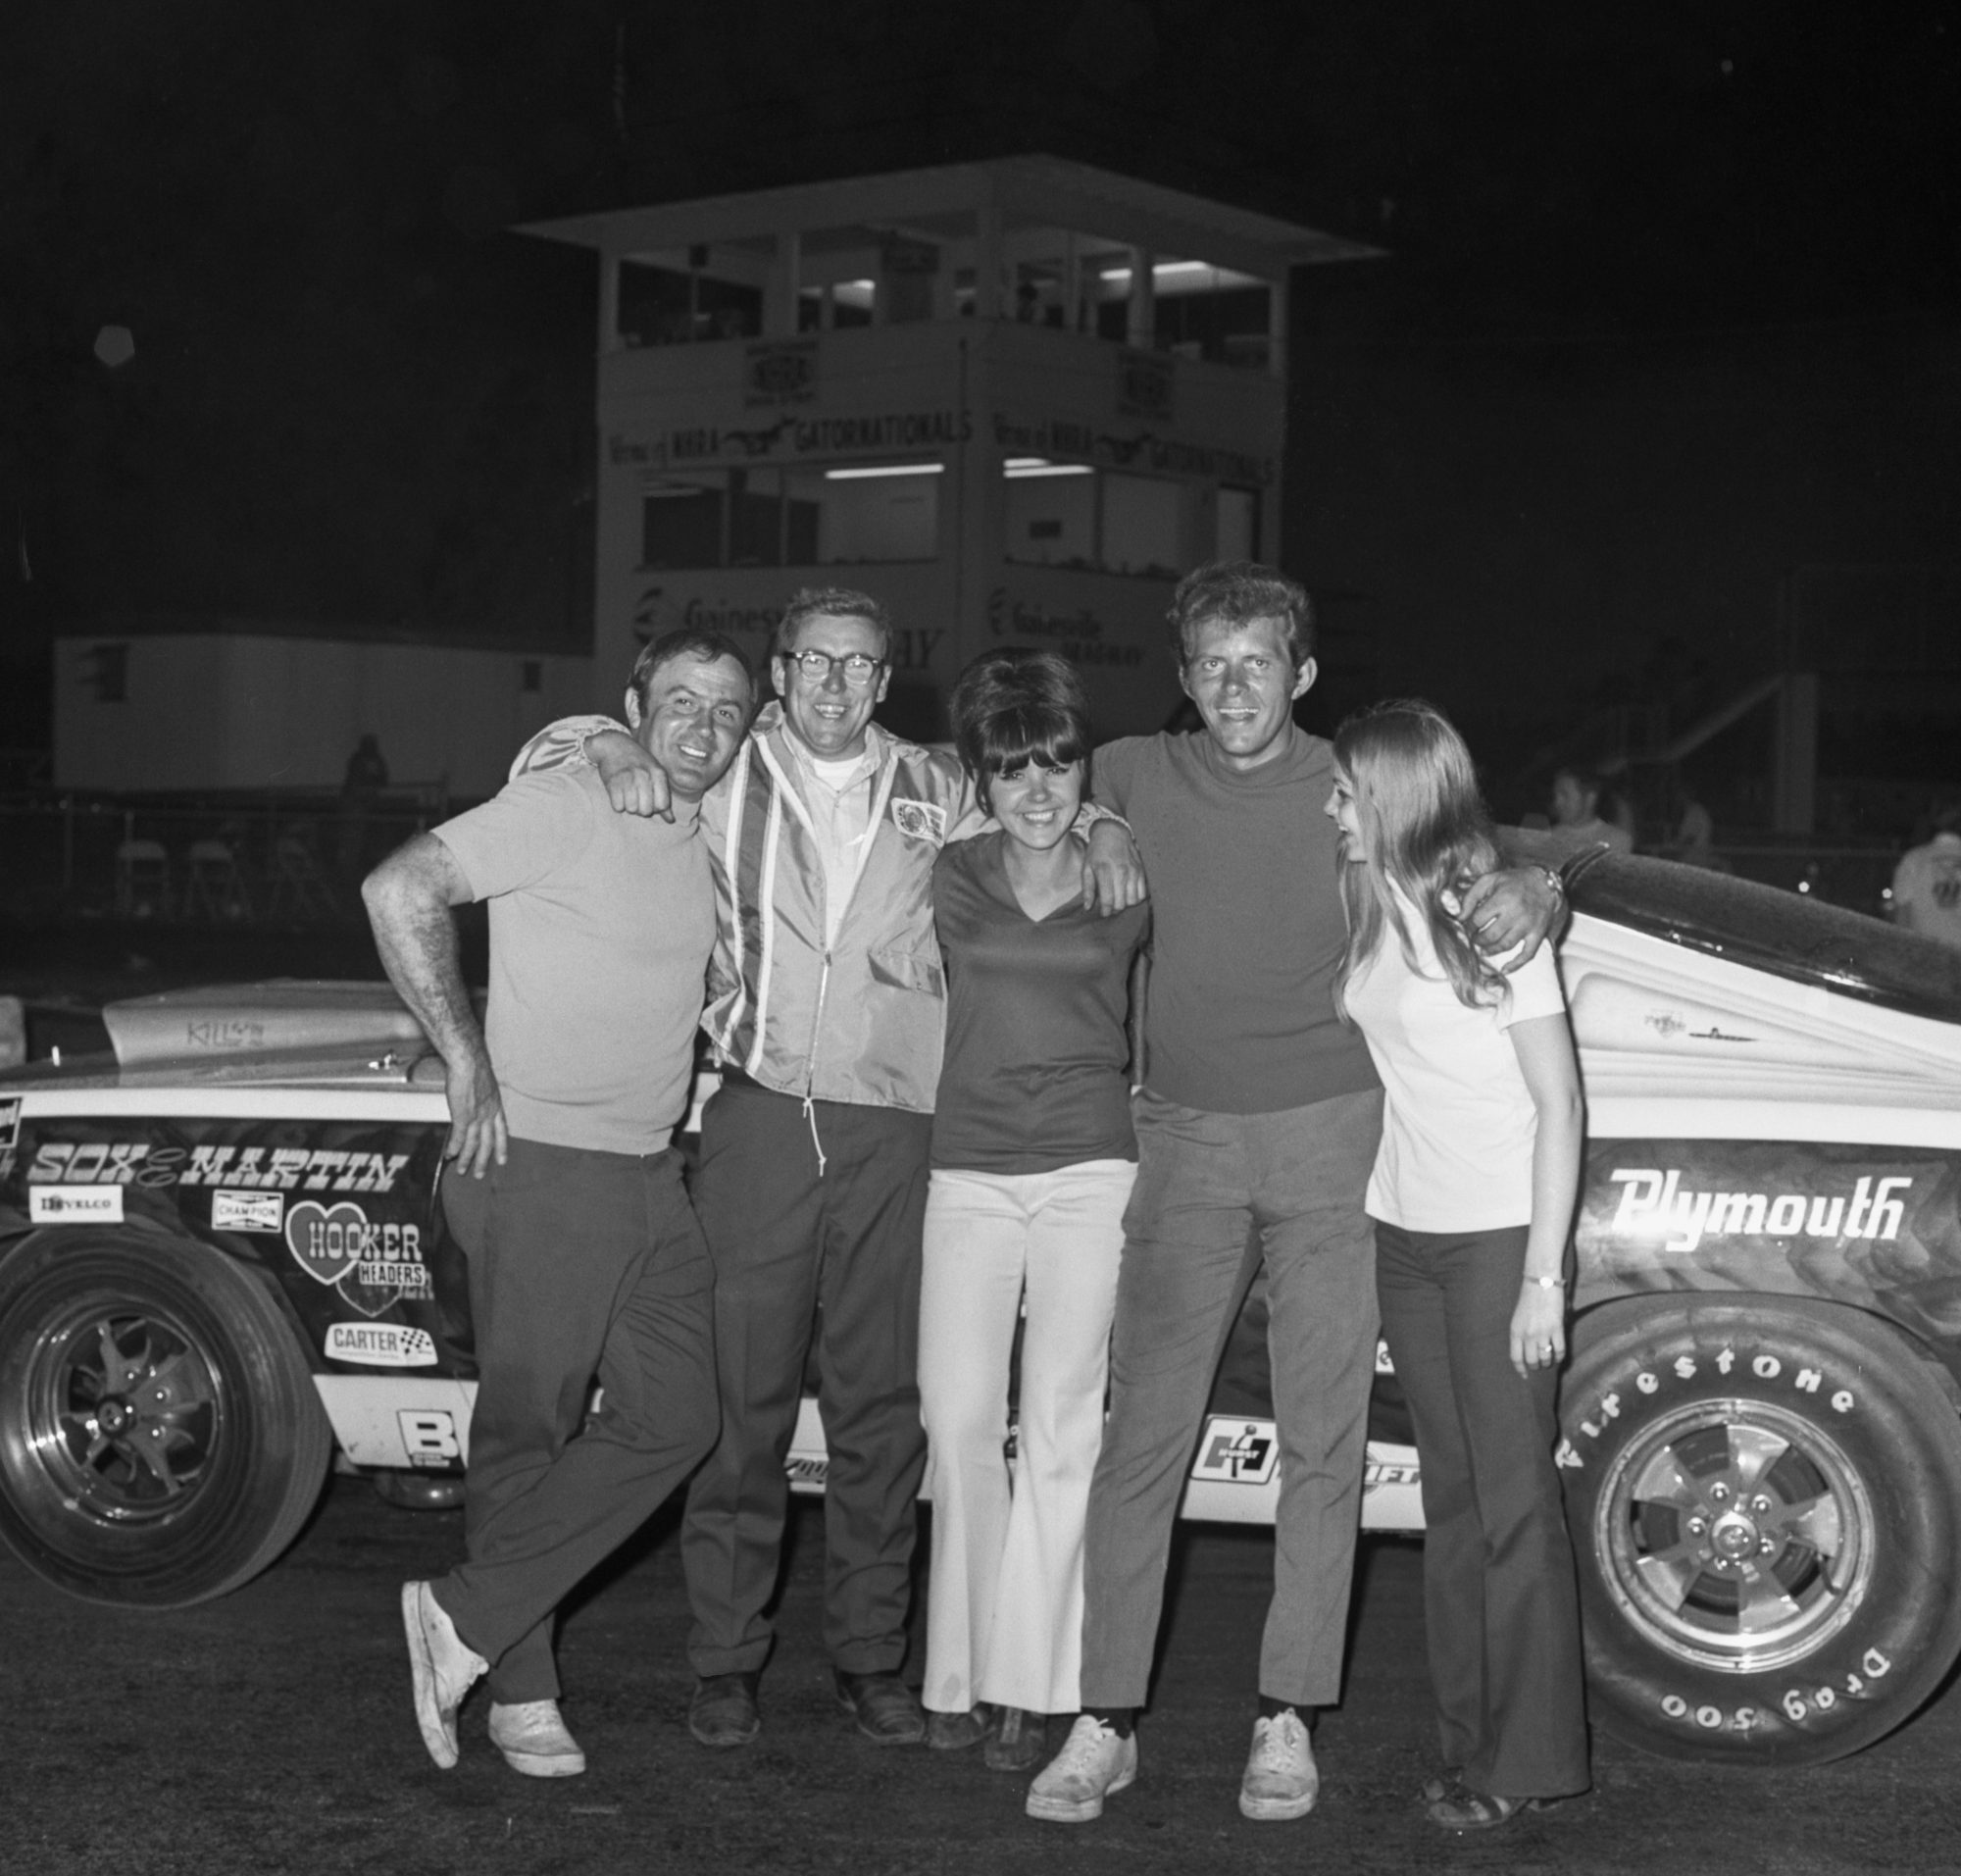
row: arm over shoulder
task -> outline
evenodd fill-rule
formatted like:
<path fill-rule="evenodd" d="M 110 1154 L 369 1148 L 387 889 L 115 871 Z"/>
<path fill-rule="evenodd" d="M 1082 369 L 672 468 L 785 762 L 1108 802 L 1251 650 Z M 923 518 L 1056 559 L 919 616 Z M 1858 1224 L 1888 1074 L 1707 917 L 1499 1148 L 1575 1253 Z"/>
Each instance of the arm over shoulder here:
<path fill-rule="evenodd" d="M 625 724 L 604 715 L 585 715 L 558 719 L 538 732 L 520 749 L 507 774 L 511 780 L 527 773 L 588 765 L 589 759 L 584 752 L 585 737 L 609 729 L 630 735 Z"/>
<path fill-rule="evenodd" d="M 1099 745 L 1093 753 L 1090 771 L 1091 793 L 1096 803 L 1119 816 L 1127 816 L 1127 805 L 1142 754 L 1151 738 L 1134 736 L 1121 738 Z"/>

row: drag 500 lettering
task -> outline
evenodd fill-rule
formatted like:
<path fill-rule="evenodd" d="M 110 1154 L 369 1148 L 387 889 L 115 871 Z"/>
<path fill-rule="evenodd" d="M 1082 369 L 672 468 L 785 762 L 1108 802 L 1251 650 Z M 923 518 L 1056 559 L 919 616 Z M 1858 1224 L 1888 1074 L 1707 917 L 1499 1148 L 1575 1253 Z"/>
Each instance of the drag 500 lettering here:
<path fill-rule="evenodd" d="M 1758 1763 L 1821 1761 L 1865 1746 L 1911 1717 L 1961 1650 L 1961 959 L 1855 915 L 1718 875 L 1627 856 L 1588 856 L 1567 868 L 1574 917 L 1559 953 L 1587 1094 L 1588 1145 L 1574 1250 L 1572 1353 L 1563 1380 L 1559 1453 L 1582 1590 L 1592 1717 L 1602 1729 L 1662 1753 Z M 465 1275 L 437 1199 L 445 1114 L 440 1066 L 384 987 L 265 985 L 112 1005 L 113 1058 L 0 1076 L 0 1534 L 47 1580 L 95 1600 L 177 1607 L 232 1589 L 275 1559 L 308 1515 L 331 1457 L 436 1492 L 461 1475 L 474 1394 Z M 1271 1521 L 1280 1484 L 1257 1292 L 1232 1337 L 1185 1491 L 1186 1516 Z M 1394 1378 L 1381 1352 L 1362 1515 L 1365 1530 L 1420 1530 L 1420 1478 Z M 807 1400 L 788 1463 L 792 1490 L 822 1491 L 827 1462 L 816 1402 Z"/>

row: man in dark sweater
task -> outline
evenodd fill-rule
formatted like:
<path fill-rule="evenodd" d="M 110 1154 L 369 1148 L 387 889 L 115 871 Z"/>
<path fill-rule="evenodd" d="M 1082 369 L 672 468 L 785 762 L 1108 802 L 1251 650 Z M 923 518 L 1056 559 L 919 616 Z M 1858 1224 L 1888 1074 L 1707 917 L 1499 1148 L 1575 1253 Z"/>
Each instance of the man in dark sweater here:
<path fill-rule="evenodd" d="M 1110 1413 L 1087 1514 L 1081 1718 L 1028 1797 L 1031 1816 L 1083 1822 L 1136 1776 L 1133 1719 L 1147 1693 L 1172 1525 L 1223 1345 L 1258 1267 L 1267 1272 L 1274 1404 L 1282 1447 L 1274 1591 L 1262 1649 L 1259 1709 L 1238 1803 L 1250 1819 L 1292 1819 L 1312 1808 L 1319 1787 L 1309 1733 L 1317 1708 L 1338 1697 L 1377 1330 L 1373 1229 L 1362 1203 L 1380 1134 L 1382 1091 L 1362 1038 L 1336 1021 L 1332 987 L 1345 943 L 1332 825 L 1322 812 L 1333 772 L 1332 746 L 1294 727 L 1290 708 L 1316 679 L 1308 594 L 1273 570 L 1238 562 L 1198 569 L 1179 584 L 1169 618 L 1182 684 L 1203 718 L 1203 732 L 1118 740 L 1095 753 L 1096 798 L 1130 821 L 1149 879 L 1156 927 L 1144 1021 L 1143 1087 L 1133 1102 L 1140 1169 L 1128 1209 L 1112 1346 Z M 1468 902 L 1483 943 L 1536 948 L 1561 909 L 1556 875 L 1529 868 L 1480 881 Z"/>

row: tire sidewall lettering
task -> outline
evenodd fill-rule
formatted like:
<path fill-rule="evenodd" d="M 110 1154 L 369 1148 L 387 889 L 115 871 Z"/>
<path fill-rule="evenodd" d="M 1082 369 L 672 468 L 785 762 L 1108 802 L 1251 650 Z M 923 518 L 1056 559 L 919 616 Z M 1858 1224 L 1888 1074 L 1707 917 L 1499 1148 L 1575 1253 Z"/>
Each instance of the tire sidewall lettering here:
<path fill-rule="evenodd" d="M 1842 1416 L 1856 1412 L 1858 1399 L 1852 1389 L 1828 1380 L 1823 1389 L 1803 1385 L 1800 1379 L 1804 1371 L 1770 1353 L 1757 1353 L 1745 1359 L 1733 1343 L 1727 1343 L 1716 1360 L 1719 1374 L 1726 1369 L 1734 1381 L 1746 1374 L 1760 1381 L 1785 1381 L 1793 1405 L 1804 1411 L 1807 1396 L 1826 1398 L 1834 1412 Z M 1615 1430 L 1626 1406 L 1622 1389 L 1611 1388 L 1578 1401 L 1564 1413 L 1570 1441 L 1584 1438 L 1595 1444 Z M 1639 1368 L 1631 1379 L 1634 1392 L 1643 1396 L 1656 1396 L 1672 1379 L 1685 1384 L 1702 1378 L 1702 1369 L 1693 1356 L 1682 1355 L 1673 1362 Z"/>
<path fill-rule="evenodd" d="M 1590 1682 L 1607 1730 L 1653 1750 L 1766 1764 L 1807 1762 L 1835 1756 L 1879 1737 L 1914 1710 L 1936 1659 L 1943 1669 L 1956 1651 L 1943 1598 L 1924 1594 L 1929 1573 L 1900 1554 L 1961 1549 L 1951 1406 L 1942 1401 L 1944 1426 L 1935 1425 L 1926 1394 L 1932 1384 L 1895 1332 L 1851 1316 L 1839 1322 L 1803 1299 L 1762 1299 L 1762 1325 L 1716 1298 L 1684 1310 L 1679 1297 L 1657 1305 L 1650 1320 L 1624 1304 L 1579 1338 L 1560 1411 L 1560 1464 L 1582 1582 Z M 1817 1447 L 1799 1456 L 1825 1466 L 1869 1546 L 1851 1606 L 1819 1617 L 1815 1643 L 1798 1633 L 1781 1665 L 1752 1671 L 1733 1665 L 1719 1624 L 1680 1629 L 1645 1602 L 1624 1547 L 1634 1504 L 1627 1466 L 1646 1466 L 1650 1438 L 1672 1441 L 1725 1423 L 1773 1427 L 1793 1421 L 1816 1430 Z M 1902 1480 L 1922 1469 L 1943 1515 L 1903 1527 L 1895 1510 Z M 1720 1582 L 1721 1563 L 1703 1565 Z"/>
<path fill-rule="evenodd" d="M 1827 1394 L 1816 1384 L 1817 1369 L 1798 1366 L 1786 1374 L 1786 1364 L 1775 1355 L 1757 1354 L 1746 1363 L 1740 1361 L 1733 1344 L 1727 1344 L 1718 1359 L 1719 1368 L 1736 1372 L 1746 1368 L 1757 1380 L 1787 1380 L 1792 1395 L 1799 1400 L 1808 1394 L 1826 1398 L 1835 1414 L 1842 1416 L 1855 1412 L 1858 1398 L 1848 1387 L 1835 1387 Z M 1619 1390 L 1609 1390 L 1564 1414 L 1571 1428 L 1561 1442 L 1558 1463 L 1565 1470 L 1579 1470 L 1587 1462 L 1577 1442 L 1582 1437 L 1595 1445 L 1613 1431 L 1624 1407 Z M 1634 1391 L 1644 1397 L 1657 1395 L 1671 1379 L 1684 1383 L 1697 1380 L 1703 1371 L 1693 1355 L 1683 1354 L 1672 1363 L 1640 1368 L 1633 1377 Z"/>

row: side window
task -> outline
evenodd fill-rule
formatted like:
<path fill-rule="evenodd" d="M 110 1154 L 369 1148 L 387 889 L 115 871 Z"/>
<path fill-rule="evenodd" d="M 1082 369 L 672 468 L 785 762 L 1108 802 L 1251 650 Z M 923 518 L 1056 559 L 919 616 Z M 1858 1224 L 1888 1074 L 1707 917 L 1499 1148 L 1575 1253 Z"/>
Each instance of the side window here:
<path fill-rule="evenodd" d="M 895 462 L 816 467 L 707 470 L 662 476 L 642 485 L 642 571 L 881 563 L 932 560 L 938 554 L 941 463 Z"/>

